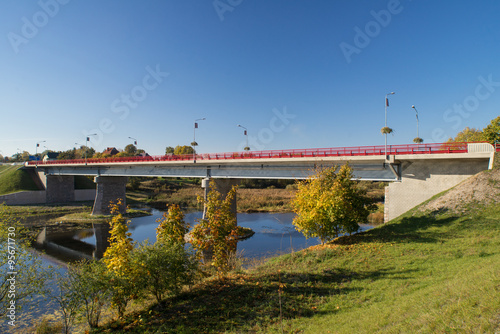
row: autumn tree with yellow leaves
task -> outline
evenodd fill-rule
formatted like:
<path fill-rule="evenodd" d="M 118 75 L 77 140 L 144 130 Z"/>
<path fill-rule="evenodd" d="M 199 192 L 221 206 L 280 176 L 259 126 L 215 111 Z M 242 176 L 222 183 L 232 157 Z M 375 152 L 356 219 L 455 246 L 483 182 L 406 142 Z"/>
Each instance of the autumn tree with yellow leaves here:
<path fill-rule="evenodd" d="M 118 210 L 122 205 L 122 199 L 118 199 L 116 203 L 110 203 L 112 218 L 110 224 L 110 230 L 109 245 L 104 254 L 103 261 L 106 265 L 112 292 L 111 304 L 117 310 L 119 317 L 123 317 L 126 308 L 129 301 L 135 297 L 137 292 L 136 273 L 130 261 L 130 255 L 134 247 L 134 243 L 128 230 L 128 222 Z"/>
<path fill-rule="evenodd" d="M 204 218 L 199 220 L 199 224 L 194 227 L 191 233 L 191 242 L 194 248 L 206 254 L 211 252 L 211 265 L 216 268 L 219 278 L 232 269 L 230 259 L 234 256 L 240 230 L 237 225 L 236 217 L 231 208 L 235 197 L 237 187 L 233 186 L 224 199 L 221 193 L 216 190 L 215 182 L 211 179 L 210 184 L 210 190 L 207 196 L 206 200 L 198 199 L 205 204 L 206 213 Z"/>
<path fill-rule="evenodd" d="M 296 214 L 293 223 L 298 231 L 302 232 L 307 237 L 318 237 L 323 244 L 341 235 L 358 231 L 359 223 L 366 222 L 371 205 L 365 196 L 364 191 L 357 187 L 356 181 L 354 181 L 351 167 L 347 164 L 339 168 L 334 167 L 318 170 L 314 175 L 303 181 L 298 181 L 298 190 L 292 204 L 293 210 Z"/>
<path fill-rule="evenodd" d="M 183 213 L 179 206 L 174 204 L 169 207 L 168 212 L 164 213 L 162 218 L 158 219 L 157 221 L 159 225 L 156 230 L 157 242 L 172 244 L 179 243 L 183 245 L 185 244 L 185 235 L 188 233 L 190 226 L 189 224 L 185 222 Z"/>

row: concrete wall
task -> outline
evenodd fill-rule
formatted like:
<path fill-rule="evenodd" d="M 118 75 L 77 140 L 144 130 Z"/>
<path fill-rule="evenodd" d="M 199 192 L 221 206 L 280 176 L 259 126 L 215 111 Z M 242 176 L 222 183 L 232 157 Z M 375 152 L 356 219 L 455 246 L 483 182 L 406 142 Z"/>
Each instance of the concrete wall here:
<path fill-rule="evenodd" d="M 14 193 L 0 196 L 0 203 L 4 203 L 7 205 L 22 205 L 41 204 L 45 203 L 46 199 L 46 191 L 23 191 Z"/>
<path fill-rule="evenodd" d="M 402 178 L 401 182 L 391 183 L 385 190 L 385 211 L 384 218 L 385 222 L 394 219 L 419 204 L 429 199 L 435 195 L 451 188 L 468 178 L 484 170 L 488 170 L 489 161 L 453 160 L 418 160 L 411 162 L 407 161 L 402 164 Z"/>
<path fill-rule="evenodd" d="M 96 189 L 79 189 L 75 190 L 75 201 L 94 201 L 96 196 Z"/>
<path fill-rule="evenodd" d="M 46 191 L 23 191 L 10 194 L 0 196 L 0 203 L 4 203 L 7 205 L 23 205 L 42 204 L 46 204 Z M 75 190 L 75 201 L 94 201 L 96 194 L 96 190 L 92 189 L 88 189 L 86 190 Z"/>

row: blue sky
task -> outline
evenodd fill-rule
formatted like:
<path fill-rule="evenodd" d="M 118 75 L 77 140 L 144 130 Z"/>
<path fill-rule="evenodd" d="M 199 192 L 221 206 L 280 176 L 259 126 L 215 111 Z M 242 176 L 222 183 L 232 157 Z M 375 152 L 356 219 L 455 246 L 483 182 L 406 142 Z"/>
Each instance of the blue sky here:
<path fill-rule="evenodd" d="M 166 146 L 187 145 L 193 141 L 193 120 L 206 117 L 195 131 L 200 153 L 238 151 L 246 145 L 240 124 L 248 128 L 251 150 L 383 145 L 384 96 L 394 90 L 388 110 L 388 125 L 396 131 L 388 137 L 389 144 L 408 144 L 416 135 L 415 105 L 420 115 L 420 135 L 427 143 L 444 141 L 467 126 L 483 128 L 500 113 L 500 26 L 498 1 L 355 0 L 181 0 L 145 1 L 47 0 L 35 1 L 3 0 L 0 4 L 0 112 L 0 154 L 7 156 L 26 150 L 34 153 L 37 142 L 45 140 L 40 149 L 66 150 L 84 142 L 87 134 L 96 133 L 89 144 L 100 152 L 109 146 L 122 148 L 137 138 L 139 147 L 154 155 L 163 154 Z"/>

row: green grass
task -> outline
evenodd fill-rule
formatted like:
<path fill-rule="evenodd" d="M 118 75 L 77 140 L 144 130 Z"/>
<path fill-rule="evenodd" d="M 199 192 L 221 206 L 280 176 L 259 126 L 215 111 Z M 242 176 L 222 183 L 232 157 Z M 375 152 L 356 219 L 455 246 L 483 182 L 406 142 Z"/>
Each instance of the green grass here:
<path fill-rule="evenodd" d="M 161 305 L 156 305 L 129 315 L 123 320 L 112 323 L 99 331 L 122 333 L 125 327 L 130 333 L 311 333 L 492 333 L 500 331 L 500 205 L 486 207 L 475 206 L 468 215 L 460 217 L 449 213 L 422 213 L 414 210 L 387 224 L 358 235 L 341 238 L 330 244 L 274 258 L 250 270 L 239 270 L 224 280 L 208 280 Z"/>
<path fill-rule="evenodd" d="M 39 190 L 33 180 L 28 173 L 20 168 L 20 166 L 8 166 L 2 165 L 0 171 L 0 195 L 10 194 L 18 191 L 22 191 Z"/>
<path fill-rule="evenodd" d="M 58 218 L 58 220 L 68 222 L 109 222 L 111 215 L 91 215 L 92 209 L 90 206 L 88 210 L 80 212 L 75 212 L 67 214 Z M 125 218 L 134 218 L 147 216 L 152 215 L 150 212 L 142 210 L 134 209 L 127 209 L 127 211 L 124 215 Z"/>

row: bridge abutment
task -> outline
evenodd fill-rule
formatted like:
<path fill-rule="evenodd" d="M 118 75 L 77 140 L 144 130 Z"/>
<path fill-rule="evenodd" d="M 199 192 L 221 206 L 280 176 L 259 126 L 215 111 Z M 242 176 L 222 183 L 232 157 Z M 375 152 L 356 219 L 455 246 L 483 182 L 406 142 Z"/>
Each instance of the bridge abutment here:
<path fill-rule="evenodd" d="M 434 196 L 455 186 L 470 177 L 484 170 L 488 170 L 489 162 L 484 160 L 415 160 L 413 161 L 407 161 L 402 164 L 402 173 L 401 182 L 391 183 L 385 190 L 384 222 L 388 222 Z"/>
<path fill-rule="evenodd" d="M 94 203 L 92 215 L 105 215 L 110 214 L 110 210 L 109 206 L 112 201 L 116 203 L 119 198 L 122 202 L 119 209 L 121 213 L 126 213 L 126 189 L 127 177 L 121 176 L 96 176 L 94 181 L 97 185 L 96 197 Z"/>
<path fill-rule="evenodd" d="M 46 203 L 64 203 L 71 202 L 75 201 L 75 195 L 74 176 L 62 175 L 50 175 L 46 177 Z"/>

